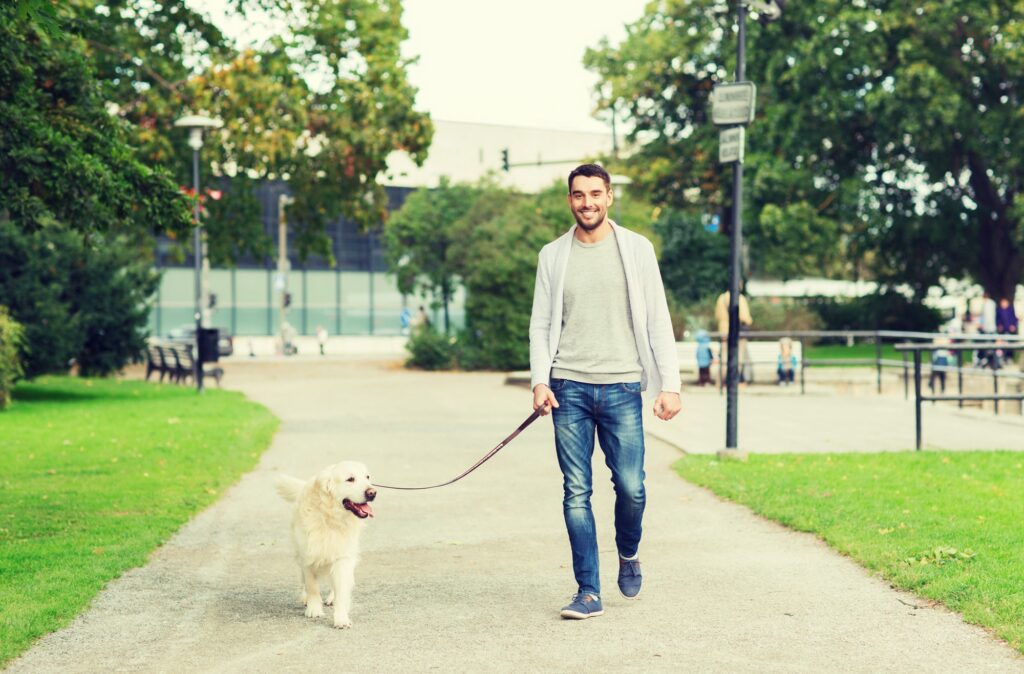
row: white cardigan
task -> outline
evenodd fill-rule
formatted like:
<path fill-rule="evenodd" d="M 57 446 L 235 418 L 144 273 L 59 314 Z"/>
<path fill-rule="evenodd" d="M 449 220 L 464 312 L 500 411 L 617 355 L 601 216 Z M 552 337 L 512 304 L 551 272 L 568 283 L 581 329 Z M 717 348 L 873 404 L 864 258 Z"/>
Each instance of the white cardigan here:
<path fill-rule="evenodd" d="M 681 385 L 677 351 L 663 284 L 653 246 L 645 237 L 610 222 L 622 258 L 637 349 L 643 371 L 641 390 L 656 394 L 662 391 L 679 392 Z M 543 247 L 539 254 L 538 265 L 529 333 L 530 343 L 531 389 L 540 383 L 549 384 L 551 369 L 561 336 L 565 275 L 576 224 L 568 232 Z"/>

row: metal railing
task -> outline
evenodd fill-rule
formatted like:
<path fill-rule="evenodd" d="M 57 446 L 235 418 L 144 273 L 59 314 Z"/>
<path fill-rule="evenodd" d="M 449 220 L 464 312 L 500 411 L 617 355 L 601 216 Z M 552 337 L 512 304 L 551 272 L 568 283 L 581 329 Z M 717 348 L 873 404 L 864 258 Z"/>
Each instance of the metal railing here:
<path fill-rule="evenodd" d="M 936 344 L 936 340 L 948 340 L 954 344 L 967 341 L 975 345 L 968 349 L 956 350 L 958 354 L 958 365 L 945 371 L 958 371 L 958 394 L 963 392 L 964 375 L 980 375 L 991 376 L 995 381 L 994 386 L 998 389 L 998 378 L 1020 378 L 1024 375 L 995 369 L 968 367 L 963 367 L 962 352 L 972 350 L 985 350 L 997 341 L 1007 344 L 1024 344 L 1024 335 L 934 333 L 909 331 L 871 330 L 828 331 L 809 330 L 805 331 L 751 331 L 741 333 L 740 340 L 761 341 L 775 340 L 787 337 L 800 344 L 800 394 L 806 393 L 806 368 L 817 367 L 861 365 L 873 366 L 876 372 L 876 390 L 880 394 L 882 390 L 883 371 L 887 368 L 898 368 L 903 370 L 904 392 L 905 399 L 909 399 L 909 386 L 911 365 L 905 352 L 901 361 L 883 358 L 883 346 L 887 341 L 893 344 L 917 341 L 927 343 L 922 345 L 922 352 L 944 348 L 946 345 Z M 825 340 L 839 340 L 851 345 L 858 339 L 871 341 L 875 347 L 875 358 L 806 358 L 808 344 Z M 724 381 L 724 358 L 721 353 L 719 359 L 719 389 Z M 777 361 L 744 361 L 744 365 L 766 365 Z M 724 338 L 720 332 L 708 333 L 712 339 L 720 342 Z M 938 372 L 942 366 L 931 366 Z"/>
<path fill-rule="evenodd" d="M 923 395 L 921 390 L 922 352 L 941 348 L 957 353 L 958 364 L 962 363 L 962 353 L 966 351 L 985 350 L 1020 351 L 1024 350 L 1024 344 L 1018 340 L 1008 343 L 995 344 L 991 339 L 980 342 L 938 345 L 933 344 L 896 344 L 897 351 L 912 354 L 914 375 L 916 450 L 921 450 L 922 442 L 922 402 L 957 401 L 962 406 L 963 401 L 993 401 L 996 413 L 998 414 L 998 402 L 1002 400 L 1013 400 L 1022 402 L 1022 413 L 1024 413 L 1024 392 L 1009 394 L 999 392 L 999 383 L 998 370 L 994 370 L 994 392 L 990 395 L 962 394 L 962 367 L 939 366 L 948 371 L 958 371 L 961 375 L 961 382 L 957 395 Z M 1024 379 L 1022 373 L 1007 373 L 1017 379 Z M 933 365 L 933 372 L 938 370 Z"/>

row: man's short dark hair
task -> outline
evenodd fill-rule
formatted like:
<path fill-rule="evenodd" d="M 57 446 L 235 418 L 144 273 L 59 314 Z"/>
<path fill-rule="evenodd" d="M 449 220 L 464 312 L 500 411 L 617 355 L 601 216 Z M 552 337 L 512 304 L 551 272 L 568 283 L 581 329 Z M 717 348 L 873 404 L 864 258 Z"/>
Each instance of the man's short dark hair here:
<path fill-rule="evenodd" d="M 592 177 L 600 177 L 605 184 L 606 188 L 610 190 L 611 186 L 610 174 L 601 166 L 597 164 L 584 164 L 575 168 L 568 176 L 568 189 L 571 194 L 573 181 L 577 176 Z"/>

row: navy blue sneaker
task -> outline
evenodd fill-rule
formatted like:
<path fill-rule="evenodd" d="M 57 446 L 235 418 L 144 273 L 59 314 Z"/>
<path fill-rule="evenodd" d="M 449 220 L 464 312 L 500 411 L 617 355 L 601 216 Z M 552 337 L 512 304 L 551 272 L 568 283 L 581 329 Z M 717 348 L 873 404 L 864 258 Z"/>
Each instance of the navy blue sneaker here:
<path fill-rule="evenodd" d="M 630 560 L 624 559 L 620 556 L 619 559 L 618 587 L 623 597 L 629 599 L 637 597 L 640 593 L 642 582 L 642 575 L 638 558 Z"/>
<path fill-rule="evenodd" d="M 603 609 L 600 598 L 596 595 L 587 593 L 579 593 L 574 595 L 570 604 L 562 608 L 560 614 L 562 618 L 580 620 L 602 615 Z"/>

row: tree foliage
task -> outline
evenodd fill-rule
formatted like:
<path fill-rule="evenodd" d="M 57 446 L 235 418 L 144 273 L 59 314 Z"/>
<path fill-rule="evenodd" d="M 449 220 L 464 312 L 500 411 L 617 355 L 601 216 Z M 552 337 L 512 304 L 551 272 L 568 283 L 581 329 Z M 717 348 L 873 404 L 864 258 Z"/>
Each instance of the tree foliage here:
<path fill-rule="evenodd" d="M 13 387 L 24 374 L 21 362 L 23 345 L 23 327 L 12 318 L 7 307 L 0 305 L 0 410 L 4 409 L 10 404 Z"/>
<path fill-rule="evenodd" d="M 0 173 L 0 206 L 22 227 L 33 229 L 57 222 L 83 232 L 130 232 L 162 230 L 184 233 L 191 225 L 186 203 L 167 173 L 142 163 L 127 142 L 125 124 L 106 113 L 104 96 L 77 38 L 60 33 L 52 37 L 36 29 L 32 23 L 17 19 L 10 7 L 0 5 Z"/>
<path fill-rule="evenodd" d="M 565 184 L 560 181 L 537 195 L 518 194 L 486 179 L 475 185 L 452 184 L 443 179 L 438 188 L 418 190 L 388 221 L 383 232 L 388 260 L 403 292 L 420 291 L 440 296 L 446 283 L 452 291 L 459 285 L 465 290 L 466 327 L 458 337 L 456 356 L 459 365 L 468 369 L 516 369 L 528 366 L 528 330 L 539 249 L 568 230 L 573 221 L 567 205 Z M 612 206 L 612 217 L 619 217 L 632 229 L 650 233 L 652 210 L 645 202 L 623 196 L 618 209 Z"/>
<path fill-rule="evenodd" d="M 202 180 L 285 179 L 296 201 L 288 210 L 293 242 L 302 257 L 314 252 L 331 259 L 324 223 L 343 214 L 366 228 L 379 226 L 386 214 L 387 199 L 377 179 L 386 169 L 386 158 L 393 150 L 406 150 L 418 163 L 423 160 L 433 132 L 428 116 L 413 109 L 416 91 L 408 82 L 405 71 L 410 61 L 400 54 L 400 44 L 408 36 L 401 22 L 401 4 L 396 0 L 343 0 L 327 3 L 310 0 L 235 0 L 228 6 L 242 14 L 265 10 L 287 20 L 287 28 L 264 45 L 238 50 L 208 19 L 183 0 L 152 3 L 147 0 L 75 0 L 72 23 L 83 36 L 118 115 L 133 124 L 135 144 L 150 162 L 172 168 L 182 185 L 191 185 L 191 152 L 185 144 L 186 132 L 172 124 L 188 111 L 221 118 L 224 128 L 209 133 L 202 151 Z M 264 254 L 266 243 L 259 218 L 222 217 L 226 212 L 213 212 L 205 224 L 214 262 L 225 262 L 244 252 Z M 251 191 L 224 184 L 234 201 L 251 201 Z"/>
<path fill-rule="evenodd" d="M 1013 0 L 948 2 L 895 0 L 830 0 L 815 3 L 789 2 L 779 22 L 763 26 L 748 24 L 747 78 L 758 85 L 758 120 L 749 128 L 744 223 L 749 225 L 752 271 L 784 276 L 812 271 L 855 276 L 865 272 L 886 283 L 908 283 L 919 295 L 943 275 L 973 274 L 993 296 L 1010 296 L 1021 277 L 1022 207 L 1017 197 L 1024 181 L 1024 118 L 1019 113 L 1024 75 L 1024 5 Z M 658 202 L 696 211 L 722 209 L 729 182 L 716 163 L 717 131 L 710 123 L 709 95 L 716 83 L 730 81 L 735 68 L 734 11 L 720 0 L 665 0 L 651 4 L 620 45 L 603 44 L 587 53 L 586 62 L 601 77 L 602 104 L 627 111 L 643 147 L 633 159 L 633 176 Z"/>
<path fill-rule="evenodd" d="M 434 297 L 444 309 L 446 334 L 450 333 L 449 303 L 458 284 L 462 266 L 451 256 L 451 248 L 456 236 L 456 224 L 471 208 L 480 195 L 479 188 L 462 184 L 453 185 L 443 177 L 436 189 L 422 188 L 411 194 L 400 209 L 388 219 L 383 229 L 383 240 L 387 262 L 396 275 L 399 289 L 404 294 L 416 292 Z"/>
<path fill-rule="evenodd" d="M 662 242 L 660 261 L 661 274 L 666 288 L 677 301 L 685 303 L 695 302 L 710 296 L 716 296 L 728 288 L 729 278 L 729 241 L 719 234 L 707 232 L 697 217 L 675 209 L 669 209 L 655 221 L 654 228 Z"/>

